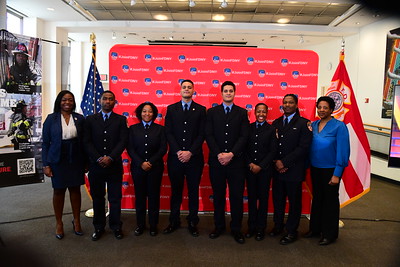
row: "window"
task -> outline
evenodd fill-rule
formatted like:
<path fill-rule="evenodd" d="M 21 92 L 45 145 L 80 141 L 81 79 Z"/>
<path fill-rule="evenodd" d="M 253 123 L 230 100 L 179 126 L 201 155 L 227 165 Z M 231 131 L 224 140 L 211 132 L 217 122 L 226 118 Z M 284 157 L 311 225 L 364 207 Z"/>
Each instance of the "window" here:
<path fill-rule="evenodd" d="M 7 31 L 8 31 L 15 34 L 22 34 L 22 28 L 23 22 L 22 24 L 23 17 L 18 15 L 15 13 L 8 10 L 6 15 L 7 17 Z"/>

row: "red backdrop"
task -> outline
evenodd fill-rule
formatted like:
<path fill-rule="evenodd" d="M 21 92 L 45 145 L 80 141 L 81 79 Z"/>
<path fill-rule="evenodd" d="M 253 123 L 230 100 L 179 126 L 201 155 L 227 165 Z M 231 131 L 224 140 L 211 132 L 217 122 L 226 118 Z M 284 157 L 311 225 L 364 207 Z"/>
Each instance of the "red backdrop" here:
<path fill-rule="evenodd" d="M 163 125 L 167 106 L 180 100 L 180 80 L 185 79 L 191 79 L 195 85 L 195 101 L 209 108 L 214 105 L 221 103 L 220 86 L 224 81 L 229 80 L 234 81 L 237 89 L 234 103 L 245 108 L 249 111 L 249 118 L 252 123 L 255 119 L 253 108 L 259 102 L 264 102 L 269 106 L 268 123 L 282 115 L 281 105 L 283 96 L 288 93 L 298 94 L 300 114 L 307 118 L 314 118 L 317 89 L 318 67 L 318 56 L 314 51 L 247 48 L 182 46 L 152 46 L 116 45 L 110 49 L 109 60 L 110 88 L 115 94 L 118 101 L 114 111 L 126 116 L 130 125 L 138 122 L 134 111 L 139 104 L 145 101 L 151 101 L 158 107 L 160 115 L 155 122 Z M 128 155 L 124 152 L 124 168 L 122 209 L 134 209 L 134 189 L 129 164 L 130 160 Z M 200 211 L 213 211 L 212 190 L 208 174 L 208 166 L 206 163 L 200 186 Z M 161 191 L 161 210 L 169 210 L 170 186 L 167 172 L 165 167 Z M 303 190 L 303 214 L 309 214 L 311 197 L 305 184 Z M 187 210 L 187 195 L 185 191 L 182 209 Z M 207 163 L 208 149 L 204 142 L 204 154 Z M 270 193 L 269 213 L 273 211 Z M 247 196 L 245 192 L 244 203 L 247 211 Z"/>

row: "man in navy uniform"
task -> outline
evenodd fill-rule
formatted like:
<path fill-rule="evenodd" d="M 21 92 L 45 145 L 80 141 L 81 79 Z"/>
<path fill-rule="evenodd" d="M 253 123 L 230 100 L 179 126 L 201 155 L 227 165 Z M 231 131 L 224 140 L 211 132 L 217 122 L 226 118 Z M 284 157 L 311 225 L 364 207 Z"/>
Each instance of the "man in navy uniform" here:
<path fill-rule="evenodd" d="M 283 107 L 284 115 L 275 120 L 272 124 L 276 129 L 278 140 L 278 153 L 275 162 L 275 173 L 273 179 L 273 189 L 272 187 L 274 210 L 274 227 L 270 234 L 272 236 L 276 236 L 282 234 L 284 227 L 287 233 L 280 239 L 280 244 L 285 245 L 294 242 L 297 238 L 297 229 L 299 225 L 301 215 L 302 199 L 302 181 L 304 180 L 309 148 L 312 140 L 312 134 L 310 121 L 300 116 L 298 106 L 298 97 L 293 94 L 287 94 L 283 99 Z M 286 201 L 288 197 L 289 205 L 289 211 L 286 225 L 284 225 L 284 220 Z"/>
<path fill-rule="evenodd" d="M 167 109 L 165 125 L 167 138 L 169 144 L 168 165 L 168 172 L 171 184 L 171 200 L 170 198 L 171 212 L 169 218 L 169 225 L 164 230 L 164 234 L 169 234 L 176 230 L 180 225 L 180 210 L 185 176 L 188 190 L 189 204 L 189 214 L 186 218 L 188 222 L 188 229 L 191 235 L 195 237 L 199 236 L 197 225 L 199 221 L 198 213 L 199 205 L 199 187 L 204 165 L 204 160 L 202 147 L 204 140 L 204 132 L 206 116 L 206 107 L 194 102 L 192 98 L 194 93 L 194 83 L 190 80 L 184 80 L 180 83 L 181 87 L 180 93 L 182 98 L 179 102 L 169 105 Z"/>
<path fill-rule="evenodd" d="M 208 235 L 212 239 L 218 238 L 225 229 L 225 212 L 226 186 L 229 185 L 229 197 L 231 213 L 231 219 L 230 228 L 235 241 L 241 244 L 245 242 L 241 229 L 243 216 L 243 195 L 246 172 L 245 150 L 249 131 L 249 123 L 247 111 L 233 103 L 236 91 L 236 87 L 234 83 L 230 81 L 225 81 L 221 87 L 221 92 L 223 103 L 208 110 L 206 124 L 206 139 L 209 149 L 209 164 L 210 178 L 213 190 L 214 217 L 215 229 Z"/>
<path fill-rule="evenodd" d="M 90 191 L 93 201 L 93 208 L 94 212 L 93 223 L 95 230 L 92 236 L 92 241 L 97 241 L 103 235 L 106 224 L 105 203 L 106 183 L 107 185 L 108 200 L 110 205 L 109 224 L 117 239 L 122 239 L 123 235 L 121 228 L 122 224 L 120 219 L 121 213 L 122 185 L 123 168 L 121 155 L 126 146 L 127 137 L 128 131 L 127 126 L 126 117 L 112 112 L 116 101 L 114 93 L 110 91 L 104 91 L 101 96 L 101 112 L 88 116 L 85 123 L 84 143 L 90 162 L 89 172 L 88 176 L 90 184 Z"/>

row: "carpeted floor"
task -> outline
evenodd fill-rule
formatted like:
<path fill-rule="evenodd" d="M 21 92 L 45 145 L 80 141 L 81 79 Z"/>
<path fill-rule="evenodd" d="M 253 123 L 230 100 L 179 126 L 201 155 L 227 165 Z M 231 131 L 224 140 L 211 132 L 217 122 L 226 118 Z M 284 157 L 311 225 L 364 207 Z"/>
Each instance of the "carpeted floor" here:
<path fill-rule="evenodd" d="M 169 235 L 160 234 L 152 238 L 147 231 L 140 237 L 134 236 L 135 216 L 134 212 L 123 212 L 122 218 L 125 237 L 121 240 L 116 240 L 111 231 L 107 230 L 106 234 L 97 242 L 93 242 L 90 237 L 93 230 L 91 219 L 84 216 L 82 211 L 82 224 L 85 235 L 80 237 L 73 234 L 71 221 L 72 217 L 67 194 L 64 221 L 65 237 L 62 241 L 55 238 L 55 222 L 52 209 L 52 189 L 49 179 L 44 183 L 4 188 L 0 188 L 0 266 L 153 266 L 325 266 L 400 266 L 400 186 L 395 184 L 373 178 L 370 192 L 357 201 L 341 209 L 341 218 L 345 225 L 340 231 L 340 236 L 336 243 L 325 247 L 318 246 L 318 239 L 299 238 L 295 243 L 285 246 L 279 245 L 279 237 L 273 238 L 268 236 L 261 242 L 249 238 L 244 245 L 238 245 L 228 233 L 215 240 L 209 239 L 208 234 L 213 228 L 212 215 L 202 215 L 199 226 L 200 236 L 196 238 L 189 235 L 185 225 L 180 229 Z M 91 209 L 91 201 L 82 187 L 82 210 Z M 308 219 L 303 217 L 298 231 L 302 234 L 308 230 Z M 163 214 L 160 219 L 159 232 L 168 225 L 168 214 Z M 272 226 L 272 217 L 268 216 L 268 231 Z M 247 216 L 243 223 L 245 233 Z"/>

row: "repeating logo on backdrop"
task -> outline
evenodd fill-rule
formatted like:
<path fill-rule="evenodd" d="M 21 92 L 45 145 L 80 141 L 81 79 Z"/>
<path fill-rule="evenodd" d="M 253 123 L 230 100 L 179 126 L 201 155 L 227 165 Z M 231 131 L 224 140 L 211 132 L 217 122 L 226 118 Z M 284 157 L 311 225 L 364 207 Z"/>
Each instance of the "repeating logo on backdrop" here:
<path fill-rule="evenodd" d="M 118 53 L 116 52 L 111 52 L 111 58 L 112 60 L 116 60 L 118 57 Z"/>
<path fill-rule="evenodd" d="M 152 81 L 151 78 L 145 78 L 144 81 L 145 85 L 147 86 L 151 85 Z"/>
<path fill-rule="evenodd" d="M 129 93 L 129 89 L 125 88 L 122 89 L 122 93 L 124 96 L 128 96 L 130 92 Z"/>
<path fill-rule="evenodd" d="M 248 57 L 247 60 L 247 64 L 249 65 L 253 65 L 254 61 L 254 58 L 252 57 Z"/>
<path fill-rule="evenodd" d="M 152 60 L 152 56 L 149 54 L 145 54 L 144 58 L 146 62 L 150 62 Z"/>
<path fill-rule="evenodd" d="M 213 56 L 212 60 L 214 64 L 218 64 L 220 61 L 220 57 L 218 56 Z"/>
<path fill-rule="evenodd" d="M 157 116 L 156 120 L 159 122 L 161 122 L 163 118 L 163 116 L 160 112 Z"/>
<path fill-rule="evenodd" d="M 129 112 L 125 112 L 127 111 L 123 112 L 122 111 L 122 115 L 126 117 L 127 118 L 129 118 Z"/>
<path fill-rule="evenodd" d="M 180 63 L 184 63 L 186 59 L 185 55 L 180 55 L 179 54 L 178 59 Z"/>
<path fill-rule="evenodd" d="M 155 92 L 157 97 L 160 98 L 163 96 L 163 91 L 161 90 L 156 90 L 156 92 Z"/>
<path fill-rule="evenodd" d="M 156 69 L 156 73 L 158 74 L 162 74 L 163 72 L 163 67 L 159 66 L 157 66 Z"/>
<path fill-rule="evenodd" d="M 122 187 L 125 189 L 127 189 L 129 186 L 129 182 L 127 181 L 123 181 L 122 183 Z"/>
<path fill-rule="evenodd" d="M 123 72 L 126 73 L 129 71 L 129 66 L 127 65 L 123 65 L 122 68 Z"/>
<path fill-rule="evenodd" d="M 299 71 L 292 71 L 292 76 L 295 80 L 296 79 L 298 78 L 300 74 Z"/>
<path fill-rule="evenodd" d="M 259 71 L 258 69 L 258 73 L 259 77 L 264 77 L 266 73 L 264 69 L 260 69 Z"/>
<path fill-rule="evenodd" d="M 246 106 L 245 107 L 248 112 L 252 111 L 253 107 L 252 104 L 246 104 Z"/>
<path fill-rule="evenodd" d="M 196 75 L 197 73 L 197 68 L 195 67 L 191 67 L 190 70 L 190 74 L 192 75 Z"/>
<path fill-rule="evenodd" d="M 212 80 L 212 86 L 216 88 L 217 87 L 219 86 L 219 80 L 215 79 L 216 80 Z"/>
<path fill-rule="evenodd" d="M 111 81 L 114 85 L 115 84 L 118 82 L 118 77 L 116 76 L 111 76 Z"/>
<path fill-rule="evenodd" d="M 286 90 L 288 86 L 287 82 L 282 82 L 281 81 L 280 86 L 282 90 Z"/>
<path fill-rule="evenodd" d="M 281 58 L 281 64 L 284 68 L 285 67 L 288 65 L 288 59 L 283 58 L 282 60 Z"/>
<path fill-rule="evenodd" d="M 224 71 L 225 76 L 230 76 L 232 71 L 231 70 L 230 68 L 225 68 Z"/>
<path fill-rule="evenodd" d="M 252 81 L 246 81 L 246 84 L 247 88 L 251 89 L 252 87 L 253 89 L 254 83 L 253 81 Z"/>
<path fill-rule="evenodd" d="M 265 94 L 263 93 L 258 93 L 258 99 L 259 101 L 263 101 L 265 98 Z"/>

